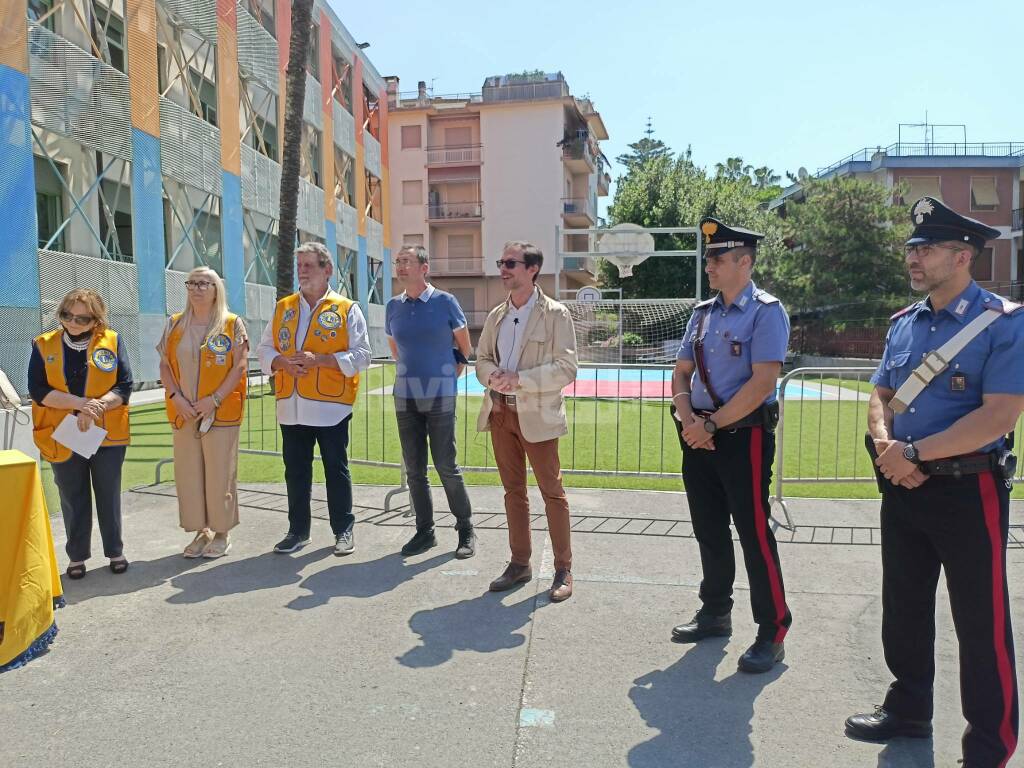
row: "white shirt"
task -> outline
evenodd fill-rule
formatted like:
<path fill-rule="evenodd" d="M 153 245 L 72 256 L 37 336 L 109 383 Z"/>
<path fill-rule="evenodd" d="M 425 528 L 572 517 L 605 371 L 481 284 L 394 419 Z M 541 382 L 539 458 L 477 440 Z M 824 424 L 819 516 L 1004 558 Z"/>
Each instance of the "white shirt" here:
<path fill-rule="evenodd" d="M 537 298 L 537 289 L 535 288 L 529 299 L 522 307 L 516 308 L 509 299 L 509 307 L 498 328 L 497 341 L 498 363 L 502 369 L 510 371 L 517 371 L 520 357 L 525 338 L 525 330 Z"/>
<path fill-rule="evenodd" d="M 277 418 L 280 425 L 301 425 L 319 427 L 336 425 L 352 413 L 352 406 L 343 403 L 312 400 L 300 397 L 296 388 L 290 397 L 277 400 Z M 366 324 L 359 305 L 353 302 L 347 316 L 349 349 L 333 354 L 344 376 L 351 377 L 369 367 L 372 355 L 368 342 Z M 257 350 L 257 354 L 262 372 L 269 376 L 273 374 L 271 364 L 280 353 L 275 346 L 272 321 L 266 325 Z M 312 305 L 308 304 L 300 292 L 298 323 L 295 334 L 295 350 L 301 349 L 312 318 L 312 313 L 319 300 Z"/>

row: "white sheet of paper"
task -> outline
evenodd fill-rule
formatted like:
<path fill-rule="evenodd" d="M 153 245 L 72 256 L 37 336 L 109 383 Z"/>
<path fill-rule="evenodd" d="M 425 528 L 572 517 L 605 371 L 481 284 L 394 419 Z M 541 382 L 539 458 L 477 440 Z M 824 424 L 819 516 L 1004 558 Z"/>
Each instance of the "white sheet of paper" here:
<path fill-rule="evenodd" d="M 107 431 L 91 423 L 89 429 L 84 432 L 79 430 L 76 416 L 69 414 L 58 426 L 53 433 L 53 437 L 56 441 L 78 454 L 86 458 L 92 457 L 106 437 Z"/>

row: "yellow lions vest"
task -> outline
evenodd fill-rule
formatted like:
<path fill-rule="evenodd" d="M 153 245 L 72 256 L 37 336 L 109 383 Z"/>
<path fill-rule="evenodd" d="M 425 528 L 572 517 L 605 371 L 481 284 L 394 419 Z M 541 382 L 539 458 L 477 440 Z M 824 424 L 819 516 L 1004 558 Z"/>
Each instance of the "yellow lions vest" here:
<path fill-rule="evenodd" d="M 317 367 L 305 376 L 297 378 L 279 370 L 275 372 L 276 399 L 288 399 L 296 390 L 300 397 L 311 400 L 351 405 L 355 402 L 359 383 L 359 376 L 347 377 L 340 369 Z M 329 291 L 313 310 L 309 326 L 299 349 L 320 354 L 335 354 L 349 349 L 348 312 L 354 302 L 333 291 Z M 275 347 L 280 354 L 291 354 L 296 350 L 295 341 L 298 322 L 300 294 L 296 293 L 279 301 L 276 306 L 272 328 Z"/>
<path fill-rule="evenodd" d="M 199 377 L 197 395 L 199 399 L 209 396 L 218 389 L 238 362 L 234 347 L 236 315 L 229 313 L 222 333 L 213 336 L 201 349 L 199 365 Z M 235 426 L 241 424 L 247 390 L 247 376 L 243 375 L 234 389 L 225 397 L 215 412 L 213 426 Z M 180 373 L 176 355 L 177 348 L 184 331 L 180 321 L 183 313 L 178 313 L 172 316 L 173 325 L 166 345 L 166 358 L 176 381 L 180 382 Z M 175 405 L 175 399 L 165 395 L 165 401 L 168 420 L 176 428 L 181 430 L 186 420 L 180 416 Z"/>
<path fill-rule="evenodd" d="M 117 381 L 118 369 L 118 335 L 109 329 L 98 335 L 94 334 L 87 351 L 87 372 L 84 396 L 90 399 L 100 398 L 113 388 Z M 42 406 L 32 401 L 33 437 L 42 457 L 53 463 L 62 463 L 71 457 L 71 451 L 53 439 L 52 433 L 72 410 Z M 68 389 L 63 369 L 64 359 L 63 328 L 39 335 L 34 342 L 44 361 L 47 383 L 56 390 L 67 393 Z M 128 406 L 122 405 L 105 412 L 98 425 L 108 431 L 102 446 L 127 446 L 130 441 Z"/>

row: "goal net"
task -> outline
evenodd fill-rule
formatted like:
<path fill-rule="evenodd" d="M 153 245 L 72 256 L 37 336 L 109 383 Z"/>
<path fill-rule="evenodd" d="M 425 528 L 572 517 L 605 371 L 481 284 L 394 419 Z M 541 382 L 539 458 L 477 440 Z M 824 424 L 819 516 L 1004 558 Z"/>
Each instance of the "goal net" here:
<path fill-rule="evenodd" d="M 673 364 L 686 326 L 696 301 L 692 299 L 646 299 L 632 300 L 564 301 L 575 325 L 579 363 L 656 364 Z"/>

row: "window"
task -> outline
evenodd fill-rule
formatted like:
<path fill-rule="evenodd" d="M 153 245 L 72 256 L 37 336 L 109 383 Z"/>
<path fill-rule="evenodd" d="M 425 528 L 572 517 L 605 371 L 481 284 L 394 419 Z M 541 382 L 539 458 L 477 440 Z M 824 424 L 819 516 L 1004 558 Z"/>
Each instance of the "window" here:
<path fill-rule="evenodd" d="M 278 161 L 278 137 L 276 124 L 268 121 L 264 116 L 257 115 L 254 121 L 254 128 L 250 133 L 252 146 L 271 160 Z M 262 142 L 259 140 L 262 135 Z"/>
<path fill-rule="evenodd" d="M 273 7 L 273 1 L 265 4 L 259 0 L 248 0 L 247 5 L 247 9 L 250 13 L 263 27 L 270 35 L 276 38 L 276 30 Z"/>
<path fill-rule="evenodd" d="M 105 178 L 101 183 L 102 203 L 99 218 L 99 234 L 105 248 L 113 260 L 129 262 L 133 262 L 133 247 L 131 205 L 131 192 L 128 186 Z"/>
<path fill-rule="evenodd" d="M 472 259 L 474 254 L 474 236 L 471 234 L 450 234 L 447 239 L 447 255 L 449 259 L 468 260 Z"/>
<path fill-rule="evenodd" d="M 94 41 L 106 62 L 120 71 L 125 73 L 125 40 L 123 20 L 94 1 L 93 5 L 94 21 Z"/>
<path fill-rule="evenodd" d="M 36 192 L 36 202 L 38 237 L 38 248 L 45 248 L 64 220 L 64 201 L 62 180 L 47 160 L 34 155 L 34 168 Z M 49 245 L 49 250 L 67 252 L 66 241 L 67 228 Z M 66 176 L 66 170 L 63 165 L 57 168 L 61 176 Z"/>
<path fill-rule="evenodd" d="M 422 234 L 404 234 L 401 245 L 407 245 L 424 246 L 424 238 Z"/>
<path fill-rule="evenodd" d="M 354 161 L 352 157 L 337 147 L 337 145 L 333 145 L 335 154 L 334 165 L 335 181 L 334 196 L 348 205 L 354 207 L 355 203 L 354 195 L 355 187 Z"/>
<path fill-rule="evenodd" d="M 52 13 L 54 5 L 54 0 L 29 0 L 27 10 L 28 18 L 34 21 L 44 18 L 41 25 L 52 32 L 56 32 L 56 19 L 57 13 Z"/>
<path fill-rule="evenodd" d="M 322 171 L 323 167 L 321 143 L 321 132 L 315 129 L 309 127 L 308 136 L 309 158 L 311 165 L 311 181 L 318 187 L 323 188 Z"/>
<path fill-rule="evenodd" d="M 977 281 L 990 281 L 994 280 L 994 249 L 991 247 L 984 247 L 972 266 L 972 276 Z"/>
<path fill-rule="evenodd" d="M 471 144 L 472 130 L 468 127 L 452 127 L 444 129 L 445 143 L 445 147 L 456 147 L 467 146 Z"/>
<path fill-rule="evenodd" d="M 971 211 L 993 211 L 997 209 L 999 205 L 999 200 L 996 187 L 996 181 L 995 177 L 971 177 Z"/>
<path fill-rule="evenodd" d="M 356 299 L 358 295 L 357 291 L 358 263 L 357 252 L 343 246 L 338 246 L 338 291 L 350 299 Z"/>
<path fill-rule="evenodd" d="M 369 271 L 371 278 L 371 286 L 368 299 L 370 303 L 383 304 L 383 283 L 382 279 L 383 269 L 383 261 L 369 257 L 368 262 Z"/>
<path fill-rule="evenodd" d="M 907 190 L 903 198 L 906 204 L 911 204 L 922 197 L 927 196 L 932 197 L 942 202 L 940 177 L 936 176 L 929 176 L 927 177 L 904 177 L 900 180 L 906 185 Z"/>
<path fill-rule="evenodd" d="M 320 43 L 319 39 L 320 35 L 320 29 L 318 25 L 314 23 L 311 28 L 310 37 L 310 42 L 308 50 L 307 71 L 313 77 L 318 80 L 320 79 L 320 64 L 319 59 Z"/>
<path fill-rule="evenodd" d="M 195 223 L 189 237 L 201 260 L 196 266 L 203 263 L 223 275 L 222 251 L 221 246 L 221 223 L 219 214 L 212 214 L 204 210 L 196 210 L 195 215 Z"/>
<path fill-rule="evenodd" d="M 216 88 L 213 82 L 202 75 L 195 69 L 189 68 L 189 74 L 192 87 L 197 96 L 200 103 L 198 116 L 202 118 L 212 125 L 217 127 L 217 105 Z M 194 104 L 190 104 L 190 108 L 194 108 Z"/>
<path fill-rule="evenodd" d="M 449 288 L 448 292 L 452 294 L 457 300 L 464 313 L 468 315 L 475 310 L 475 292 L 473 288 Z"/>
<path fill-rule="evenodd" d="M 167 89 L 167 64 L 166 57 L 167 55 L 166 46 L 162 44 L 158 44 L 157 49 L 157 67 L 158 91 L 160 95 L 164 95 Z"/>
<path fill-rule="evenodd" d="M 413 181 L 402 181 L 402 203 L 408 205 L 419 205 L 423 203 L 422 188 L 422 181 L 417 180 Z"/>
<path fill-rule="evenodd" d="M 417 125 L 401 126 L 401 149 L 421 148 L 421 126 Z"/>
<path fill-rule="evenodd" d="M 333 95 L 335 100 L 344 107 L 347 112 L 352 113 L 352 65 L 332 46 L 333 84 Z"/>

